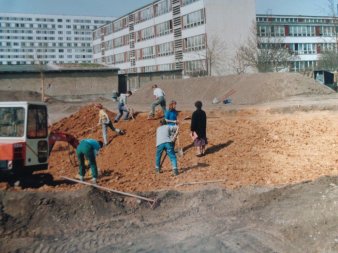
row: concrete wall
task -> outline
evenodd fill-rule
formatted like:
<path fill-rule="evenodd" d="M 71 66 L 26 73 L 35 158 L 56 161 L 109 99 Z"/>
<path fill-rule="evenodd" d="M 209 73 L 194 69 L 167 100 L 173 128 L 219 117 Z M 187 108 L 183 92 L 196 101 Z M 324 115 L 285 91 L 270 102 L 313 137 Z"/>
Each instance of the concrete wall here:
<path fill-rule="evenodd" d="M 129 74 L 128 77 L 128 89 L 133 90 L 131 91 L 136 90 L 140 88 L 144 85 L 150 82 L 154 82 L 154 84 L 157 80 L 178 79 L 182 79 L 182 71 L 178 70 L 179 71 L 154 72 L 146 73 L 139 73 Z"/>
<path fill-rule="evenodd" d="M 208 45 L 212 44 L 212 40 L 216 38 L 225 43 L 226 48 L 224 55 L 225 60 L 220 69 L 214 69 L 214 71 L 218 71 L 221 73 L 211 73 L 214 75 L 222 74 L 222 75 L 234 73 L 232 66 L 232 62 L 238 47 L 242 45 L 245 42 L 252 32 L 252 28 L 256 18 L 256 0 L 204 0 L 206 7 L 206 28 L 208 39 Z"/>
<path fill-rule="evenodd" d="M 117 90 L 118 86 L 118 77 L 116 72 L 93 72 L 87 71 L 85 72 L 51 72 L 45 73 L 45 94 L 48 96 L 66 96 L 89 95 L 101 95 L 110 96 L 113 90 Z M 19 91 L 30 91 L 41 92 L 41 82 L 40 73 L 12 73 L 10 74 L 0 73 L 0 90 Z"/>

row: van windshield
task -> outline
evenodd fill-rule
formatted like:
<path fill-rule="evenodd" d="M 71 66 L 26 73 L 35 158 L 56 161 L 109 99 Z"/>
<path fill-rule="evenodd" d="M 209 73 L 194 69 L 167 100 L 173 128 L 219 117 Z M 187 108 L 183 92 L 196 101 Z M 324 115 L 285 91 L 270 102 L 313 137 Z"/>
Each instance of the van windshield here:
<path fill-rule="evenodd" d="M 25 109 L 22 107 L 0 107 L 0 137 L 20 137 L 24 136 L 24 131 L 25 113 Z"/>

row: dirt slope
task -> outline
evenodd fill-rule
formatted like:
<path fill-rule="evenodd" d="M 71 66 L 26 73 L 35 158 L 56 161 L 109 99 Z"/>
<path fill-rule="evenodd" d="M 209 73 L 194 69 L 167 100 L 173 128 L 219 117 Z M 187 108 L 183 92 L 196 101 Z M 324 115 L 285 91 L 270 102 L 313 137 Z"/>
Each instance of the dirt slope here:
<path fill-rule="evenodd" d="M 337 207 L 338 179 L 334 178 L 323 178 L 314 182 L 288 186 L 281 188 L 262 188 L 246 187 L 236 191 L 216 189 L 182 193 L 175 191 L 148 193 L 147 197 L 157 198 L 161 200 L 156 209 L 151 209 L 147 203 L 138 203 L 134 200 L 86 188 L 75 192 L 46 193 L 26 192 L 0 192 L 0 252 L 98 252 L 102 253 L 119 252 L 212 252 L 251 253 L 264 252 L 299 253 L 338 252 L 336 211 Z"/>
<path fill-rule="evenodd" d="M 193 189 L 193 186 L 176 186 L 188 182 L 218 180 L 224 180 L 220 185 L 229 188 L 234 188 L 246 185 L 278 185 L 298 182 L 315 179 L 324 175 L 338 175 L 336 152 L 334 148 L 338 142 L 338 120 L 337 113 L 319 112 L 315 113 L 275 114 L 267 114 L 261 111 L 253 110 L 248 110 L 237 112 L 208 112 L 208 133 L 209 143 L 206 157 L 197 158 L 189 134 L 190 121 L 182 119 L 191 112 L 181 112 L 179 116 L 181 124 L 180 145 L 184 150 L 184 156 L 179 158 L 179 165 L 180 175 L 176 177 L 171 176 L 171 167 L 168 158 L 164 163 L 164 173 L 159 175 L 154 173 L 155 146 L 155 134 L 158 124 L 157 120 L 150 121 L 146 119 L 146 114 L 137 114 L 135 121 L 119 122 L 115 126 L 126 130 L 127 134 L 123 136 L 117 136 L 115 132 L 109 131 L 109 139 L 111 143 L 103 149 L 97 160 L 101 175 L 100 184 L 123 191 L 150 191 L 176 188 L 181 189 Z M 54 124 L 51 129 L 68 132 L 74 135 L 79 139 L 86 138 L 92 138 L 102 140 L 101 128 L 96 126 L 98 118 L 96 109 L 92 104 L 82 108 L 76 113 Z M 52 174 L 57 181 L 62 176 L 75 177 L 78 172 L 78 167 L 74 158 L 74 151 L 65 143 L 58 143 L 55 147 L 50 158 L 50 164 L 48 172 Z M 64 189 L 75 188 L 79 186 L 61 184 L 56 189 Z M 54 187 L 45 186 L 42 190 L 54 190 Z M 114 118 L 114 113 L 108 111 L 109 117 Z M 86 179 L 90 179 L 89 172 Z"/>
<path fill-rule="evenodd" d="M 232 89 L 236 91 L 231 97 L 234 105 L 249 105 L 267 102 L 281 99 L 292 96 L 300 95 L 329 94 L 334 91 L 323 85 L 316 83 L 313 79 L 297 73 L 258 73 L 256 74 L 234 75 L 219 77 L 205 77 L 180 80 L 165 80 L 156 82 L 166 93 L 167 100 L 177 100 L 178 104 L 183 106 L 190 105 L 193 109 L 193 105 L 196 100 L 201 100 L 206 104 L 211 104 L 214 97 L 221 99 L 226 93 Z M 131 102 L 138 104 L 150 104 L 152 100 L 152 94 L 151 87 L 155 82 L 146 85 L 136 92 L 130 99 Z"/>

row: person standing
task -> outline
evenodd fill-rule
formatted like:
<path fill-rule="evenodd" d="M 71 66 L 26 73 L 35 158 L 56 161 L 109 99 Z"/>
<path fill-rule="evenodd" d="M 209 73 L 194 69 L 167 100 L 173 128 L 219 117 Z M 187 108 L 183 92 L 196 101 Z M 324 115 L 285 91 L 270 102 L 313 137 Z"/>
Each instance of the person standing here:
<path fill-rule="evenodd" d="M 178 122 L 177 118 L 178 112 L 177 113 L 176 108 L 177 102 L 174 100 L 173 99 L 169 105 L 168 109 L 165 113 L 165 115 L 164 117 L 168 125 L 176 125 Z"/>
<path fill-rule="evenodd" d="M 151 105 L 151 111 L 149 114 L 149 119 L 154 118 L 155 114 L 155 110 L 156 106 L 160 105 L 164 116 L 166 109 L 166 103 L 165 96 L 165 92 L 155 84 L 155 85 L 152 86 L 153 90 L 153 94 L 155 98 L 155 100 Z"/>
<path fill-rule="evenodd" d="M 102 148 L 103 144 L 101 141 L 99 141 L 92 139 L 83 139 L 79 144 L 77 147 L 76 152 L 79 162 L 79 175 L 81 182 L 82 180 L 83 182 L 86 171 L 85 170 L 85 158 L 88 160 L 90 168 L 91 168 L 92 182 L 96 184 L 97 183 L 98 173 L 97 169 L 96 158 L 95 158 L 101 148 Z"/>
<path fill-rule="evenodd" d="M 157 129 L 156 134 L 156 150 L 155 169 L 157 173 L 161 173 L 161 159 L 163 151 L 165 151 L 168 156 L 170 160 L 172 165 L 173 173 L 176 177 L 178 175 L 177 160 L 176 155 L 174 150 L 174 146 L 173 142 L 175 141 L 176 135 L 172 135 L 172 132 L 178 133 L 178 126 L 172 126 L 166 125 L 166 123 L 165 119 L 161 119 L 160 121 L 160 125 Z"/>
<path fill-rule="evenodd" d="M 107 129 L 108 127 L 113 131 L 120 135 L 123 135 L 124 133 L 123 131 L 119 129 L 114 127 L 110 119 L 102 105 L 103 104 L 99 104 L 95 106 L 99 109 L 99 118 L 98 125 L 102 125 L 102 131 L 103 135 L 104 145 L 106 145 L 108 144 L 107 137 Z"/>
<path fill-rule="evenodd" d="M 119 99 L 118 105 L 118 109 L 119 113 L 116 116 L 114 120 L 114 123 L 117 123 L 121 117 L 122 117 L 124 112 L 126 112 L 125 117 L 124 115 L 124 120 L 129 120 L 129 108 L 127 106 L 127 98 L 133 94 L 131 93 L 133 92 L 129 91 L 126 93 L 121 93 Z"/>
<path fill-rule="evenodd" d="M 194 141 L 194 146 L 196 147 L 197 151 L 196 156 L 201 156 L 205 155 L 205 147 L 207 143 L 206 130 L 207 123 L 207 119 L 205 111 L 202 110 L 202 102 L 200 101 L 196 101 L 195 104 L 196 110 L 193 112 L 191 120 L 191 135 Z"/>

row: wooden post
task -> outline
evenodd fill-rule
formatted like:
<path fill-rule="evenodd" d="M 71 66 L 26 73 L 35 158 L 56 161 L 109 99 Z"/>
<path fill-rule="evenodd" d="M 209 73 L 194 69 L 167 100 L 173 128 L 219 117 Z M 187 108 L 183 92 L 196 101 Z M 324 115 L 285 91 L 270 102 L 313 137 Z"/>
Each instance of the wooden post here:
<path fill-rule="evenodd" d="M 44 86 L 44 74 L 42 69 L 40 73 L 41 85 L 41 99 L 43 103 L 45 101 Z"/>

